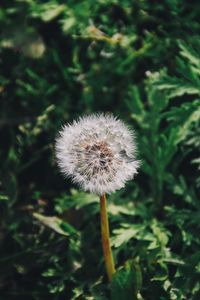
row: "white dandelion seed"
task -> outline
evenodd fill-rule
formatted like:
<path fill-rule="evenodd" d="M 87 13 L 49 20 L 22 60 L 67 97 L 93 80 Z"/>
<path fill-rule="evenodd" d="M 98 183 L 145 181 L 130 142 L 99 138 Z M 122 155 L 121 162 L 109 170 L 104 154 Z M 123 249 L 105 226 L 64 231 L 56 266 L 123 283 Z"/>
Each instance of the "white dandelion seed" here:
<path fill-rule="evenodd" d="M 131 180 L 137 172 L 139 164 L 135 157 L 136 151 L 136 146 L 134 136 L 134 132 L 127 127 L 123 122 L 111 115 L 100 114 L 98 115 L 91 115 L 80 118 L 76 121 L 63 127 L 56 141 L 56 156 L 61 170 L 66 177 L 71 177 L 74 183 L 77 183 L 85 191 L 102 195 L 105 193 L 109 194 L 123 187 L 127 180 Z"/>

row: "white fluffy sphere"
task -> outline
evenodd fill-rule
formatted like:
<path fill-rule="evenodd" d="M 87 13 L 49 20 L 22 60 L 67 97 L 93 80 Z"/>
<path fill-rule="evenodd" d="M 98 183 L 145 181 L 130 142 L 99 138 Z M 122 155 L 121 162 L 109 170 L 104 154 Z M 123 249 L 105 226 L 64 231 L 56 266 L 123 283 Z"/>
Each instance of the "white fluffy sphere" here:
<path fill-rule="evenodd" d="M 111 115 L 100 114 L 98 115 L 93 114 L 79 119 L 71 124 L 67 124 L 62 128 L 56 141 L 56 156 L 61 170 L 66 177 L 71 177 L 74 182 L 80 185 L 83 190 L 101 195 L 105 193 L 109 194 L 125 186 L 126 181 L 132 179 L 137 172 L 139 162 L 135 159 L 136 147 L 134 136 L 134 132 L 127 127 L 123 122 Z"/>

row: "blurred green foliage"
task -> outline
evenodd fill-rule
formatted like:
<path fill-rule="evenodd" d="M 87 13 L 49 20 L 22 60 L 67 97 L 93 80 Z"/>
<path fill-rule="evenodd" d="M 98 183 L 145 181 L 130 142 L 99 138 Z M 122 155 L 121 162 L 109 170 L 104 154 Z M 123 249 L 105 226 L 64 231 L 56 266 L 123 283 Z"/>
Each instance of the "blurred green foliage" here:
<path fill-rule="evenodd" d="M 165 0 L 161 2 L 156 1 L 104 0 L 93 1 L 33 0 L 22 0 L 8 1 L 2 0 L 0 10 L 1 39 L 0 44 L 0 133 L 1 137 L 0 222 L 0 299 L 61 300 L 103 300 L 107 299 L 116 300 L 140 299 L 149 300 L 200 300 L 200 204 L 199 200 L 200 174 L 200 59 L 199 24 L 200 8 L 198 1 Z M 99 205 L 97 197 L 77 191 L 71 183 L 60 176 L 55 162 L 54 140 L 61 125 L 82 114 L 99 111 L 112 112 L 135 128 L 138 142 L 138 155 L 142 162 L 140 174 L 122 190 L 109 197 L 109 215 L 115 260 L 119 269 L 109 287 L 107 283 L 100 240 Z"/>

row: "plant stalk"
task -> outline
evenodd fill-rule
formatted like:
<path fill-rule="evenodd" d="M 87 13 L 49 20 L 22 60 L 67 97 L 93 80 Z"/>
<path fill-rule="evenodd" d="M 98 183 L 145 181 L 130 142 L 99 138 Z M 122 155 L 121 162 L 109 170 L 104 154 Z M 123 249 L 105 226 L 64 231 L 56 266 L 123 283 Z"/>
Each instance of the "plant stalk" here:
<path fill-rule="evenodd" d="M 107 273 L 109 281 L 113 280 L 112 279 L 112 277 L 115 272 L 114 262 L 111 248 L 110 243 L 110 238 L 109 227 L 107 211 L 106 199 L 106 195 L 104 193 L 101 197 L 100 195 L 100 205 L 101 225 L 101 229 L 102 241 L 103 251 L 106 268 Z"/>

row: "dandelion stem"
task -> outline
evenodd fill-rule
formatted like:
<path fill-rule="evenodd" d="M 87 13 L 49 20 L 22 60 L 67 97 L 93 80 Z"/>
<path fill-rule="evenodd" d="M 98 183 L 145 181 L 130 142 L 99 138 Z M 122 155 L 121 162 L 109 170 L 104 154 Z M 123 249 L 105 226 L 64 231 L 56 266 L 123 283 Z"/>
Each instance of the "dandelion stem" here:
<path fill-rule="evenodd" d="M 112 277 L 115 272 L 114 262 L 111 248 L 110 244 L 109 229 L 108 217 L 107 213 L 106 200 L 106 196 L 104 193 L 100 198 L 100 207 L 101 223 L 101 227 L 102 243 L 104 256 L 107 273 L 109 281 L 111 281 Z"/>

